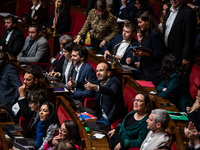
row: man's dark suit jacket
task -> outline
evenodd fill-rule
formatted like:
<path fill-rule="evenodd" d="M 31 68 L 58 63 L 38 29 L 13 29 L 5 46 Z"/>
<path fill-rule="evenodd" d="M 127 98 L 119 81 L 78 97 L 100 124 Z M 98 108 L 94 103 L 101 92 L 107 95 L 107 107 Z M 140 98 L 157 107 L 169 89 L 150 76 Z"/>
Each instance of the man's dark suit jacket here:
<path fill-rule="evenodd" d="M 179 60 L 185 59 L 189 60 L 192 58 L 193 52 L 193 50 L 192 52 L 194 46 L 196 35 L 196 30 L 197 18 L 194 10 L 193 10 L 188 6 L 186 4 L 182 4 L 175 19 L 168 37 L 168 44 L 167 49 L 168 53 L 174 53 Z M 168 18 L 170 14 L 170 9 L 169 7 L 166 13 L 166 17 L 164 23 L 164 27 L 163 32 L 165 35 L 166 23 Z"/>
<path fill-rule="evenodd" d="M 122 34 L 117 35 L 112 41 L 111 41 L 107 43 L 103 46 L 102 51 L 104 54 L 105 50 L 109 50 L 112 55 L 114 54 L 114 48 L 116 45 L 115 52 L 116 55 L 116 51 L 117 52 L 120 45 L 116 46 L 119 43 L 123 41 L 123 37 Z M 131 57 L 132 60 L 131 65 L 134 65 L 135 61 L 133 55 L 133 54 L 130 49 L 132 47 L 129 45 L 126 50 L 123 57 L 122 58 L 121 62 L 122 64 L 126 64 L 126 59 L 129 57 Z M 131 42 L 131 45 L 134 46 L 139 46 L 139 44 L 135 38 L 133 38 Z"/>
<path fill-rule="evenodd" d="M 7 64 L 4 68 L 0 75 L 0 103 L 2 103 L 8 106 L 13 104 L 15 100 L 19 95 L 18 94 L 18 89 L 22 84 L 19 77 L 18 73 L 13 65 L 9 64 Z"/>
<path fill-rule="evenodd" d="M 198 109 L 197 110 L 190 113 L 188 117 L 188 124 L 191 120 L 193 122 L 196 127 L 199 133 L 200 129 L 200 108 Z"/>
<path fill-rule="evenodd" d="M 79 100 L 83 102 L 84 100 L 84 98 L 89 97 L 94 97 L 95 93 L 96 92 L 92 90 L 92 91 L 87 90 L 84 88 L 84 84 L 86 84 L 85 78 L 86 79 L 90 82 L 92 83 L 96 83 L 96 77 L 94 69 L 86 62 L 84 62 L 81 67 L 81 69 L 80 69 L 78 78 L 77 83 L 76 89 L 71 97 L 74 99 Z M 75 69 L 74 70 L 73 77 L 73 81 L 75 81 L 76 75 L 77 73 Z"/>
<path fill-rule="evenodd" d="M 134 17 L 135 19 L 138 11 L 137 9 L 136 9 L 134 0 L 130 0 L 130 2 L 128 2 L 126 7 L 122 9 L 120 15 L 119 13 L 119 18 L 122 19 L 126 19 L 130 21 L 134 19 Z M 120 1 L 120 5 L 121 7 L 121 3 Z"/>
<path fill-rule="evenodd" d="M 56 31 L 58 34 L 62 34 L 70 31 L 71 24 L 71 20 L 68 9 L 65 7 L 63 7 L 59 15 L 56 26 Z M 53 21 L 55 16 L 55 12 L 54 10 L 50 20 L 50 24 L 51 26 L 53 25 Z"/>
<path fill-rule="evenodd" d="M 57 59 L 53 62 L 52 66 L 55 72 L 62 72 L 63 70 L 63 65 L 65 58 L 63 55 L 58 61 Z"/>
<path fill-rule="evenodd" d="M 117 77 L 111 77 L 107 83 L 103 86 L 100 85 L 100 81 L 99 84 L 99 90 L 100 91 L 96 92 L 96 102 L 95 106 L 96 112 L 96 116 L 100 119 L 102 115 L 102 111 L 101 110 L 103 109 L 107 116 L 110 122 L 115 119 L 119 119 L 124 117 L 125 113 L 124 105 L 124 101 L 122 91 L 120 82 Z M 101 100 L 101 96 L 102 94 L 102 98 Z"/>
<path fill-rule="evenodd" d="M 34 16 L 33 17 L 34 19 L 37 15 L 37 17 L 34 21 L 31 17 L 32 11 L 31 7 L 34 5 L 32 5 L 30 8 L 28 14 L 27 14 L 25 19 L 29 19 L 27 21 L 30 23 L 34 22 L 38 23 L 42 25 L 42 24 L 47 22 L 48 17 L 47 12 L 47 10 L 45 6 L 41 4 L 41 5 L 37 11 L 36 9 Z"/>
<path fill-rule="evenodd" d="M 7 45 L 6 46 L 6 41 L 5 41 L 8 34 L 7 30 L 5 30 L 1 41 L 1 46 L 3 46 L 3 49 L 1 49 L 15 56 L 17 56 L 22 49 L 24 44 L 24 36 L 22 32 L 16 27 L 15 27 L 11 36 Z"/>

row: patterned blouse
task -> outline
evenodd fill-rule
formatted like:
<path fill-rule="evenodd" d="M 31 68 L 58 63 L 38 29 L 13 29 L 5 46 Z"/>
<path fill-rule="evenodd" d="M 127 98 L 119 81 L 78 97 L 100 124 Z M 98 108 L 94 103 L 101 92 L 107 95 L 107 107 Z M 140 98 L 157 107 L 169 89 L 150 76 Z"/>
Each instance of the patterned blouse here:
<path fill-rule="evenodd" d="M 118 25 L 116 20 L 114 16 L 108 11 L 106 11 L 102 18 L 100 18 L 95 9 L 91 9 L 89 13 L 86 21 L 84 25 L 78 35 L 82 37 L 83 38 L 85 37 L 88 31 L 92 29 L 94 34 L 94 38 L 96 38 L 98 40 L 105 40 L 107 42 L 113 39 L 119 32 Z"/>

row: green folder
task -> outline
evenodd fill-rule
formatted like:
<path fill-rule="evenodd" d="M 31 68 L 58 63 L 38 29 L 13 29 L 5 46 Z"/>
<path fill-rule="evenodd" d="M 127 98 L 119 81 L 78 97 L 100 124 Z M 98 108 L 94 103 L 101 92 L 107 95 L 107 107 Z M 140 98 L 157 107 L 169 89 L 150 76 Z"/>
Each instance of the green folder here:
<path fill-rule="evenodd" d="M 188 121 L 188 120 L 187 116 L 183 113 L 180 112 L 168 111 L 169 115 L 170 116 L 172 120 L 179 120 Z"/>

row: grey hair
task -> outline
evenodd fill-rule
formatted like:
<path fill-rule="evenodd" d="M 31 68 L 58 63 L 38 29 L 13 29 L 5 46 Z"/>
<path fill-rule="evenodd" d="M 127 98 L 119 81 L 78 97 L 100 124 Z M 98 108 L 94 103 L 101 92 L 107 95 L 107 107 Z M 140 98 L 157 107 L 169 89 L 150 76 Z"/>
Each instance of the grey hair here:
<path fill-rule="evenodd" d="M 72 37 L 68 35 L 64 35 L 60 37 L 59 42 L 62 42 L 60 41 L 64 39 L 71 40 L 72 40 Z"/>
<path fill-rule="evenodd" d="M 150 112 L 153 114 L 155 114 L 155 118 L 154 119 L 156 123 L 160 122 L 161 123 L 161 127 L 164 129 L 166 129 L 168 127 L 169 119 L 169 115 L 167 111 L 163 109 L 155 109 Z"/>

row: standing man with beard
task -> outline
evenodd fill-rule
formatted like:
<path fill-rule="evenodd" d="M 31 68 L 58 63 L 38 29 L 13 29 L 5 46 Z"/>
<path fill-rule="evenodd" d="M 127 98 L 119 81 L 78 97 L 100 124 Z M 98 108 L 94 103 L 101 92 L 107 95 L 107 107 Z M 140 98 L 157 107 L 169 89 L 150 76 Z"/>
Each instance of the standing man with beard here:
<path fill-rule="evenodd" d="M 6 51 L 7 52 L 12 55 L 17 56 L 23 47 L 24 43 L 24 36 L 22 32 L 16 27 L 18 20 L 18 19 L 11 15 L 9 15 L 5 17 L 5 26 L 6 30 L 4 32 L 0 45 L 0 50 Z"/>
<path fill-rule="evenodd" d="M 96 92 L 96 102 L 95 107 L 96 111 L 96 115 L 98 118 L 97 122 L 98 121 L 101 122 L 105 124 L 105 126 L 109 126 L 112 122 L 115 119 L 119 119 L 124 117 L 124 114 L 125 110 L 123 106 L 124 106 L 124 102 L 123 97 L 122 90 L 120 82 L 117 77 L 111 77 L 111 69 L 110 64 L 109 64 L 105 62 L 102 62 L 98 64 L 96 70 L 96 75 L 98 79 L 98 84 L 93 84 L 86 80 L 87 84 L 84 85 L 85 89 L 88 90 L 95 90 Z"/>

